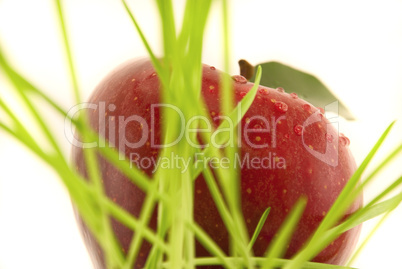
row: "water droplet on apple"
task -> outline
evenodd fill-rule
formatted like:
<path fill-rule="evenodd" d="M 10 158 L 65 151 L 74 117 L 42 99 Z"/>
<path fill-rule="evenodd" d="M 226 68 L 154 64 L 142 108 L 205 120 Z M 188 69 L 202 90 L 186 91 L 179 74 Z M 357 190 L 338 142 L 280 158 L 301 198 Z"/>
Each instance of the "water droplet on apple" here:
<path fill-rule="evenodd" d="M 236 75 L 232 76 L 232 78 L 236 83 L 245 84 L 248 82 L 246 78 L 240 75 Z"/>
<path fill-rule="evenodd" d="M 311 110 L 311 106 L 308 104 L 303 104 L 303 109 L 308 112 L 312 111 Z"/>
<path fill-rule="evenodd" d="M 210 114 L 213 121 L 215 122 L 219 122 L 220 120 L 220 113 L 218 112 L 212 111 Z"/>
<path fill-rule="evenodd" d="M 275 102 L 275 106 L 276 110 L 277 110 L 281 112 L 286 112 L 288 109 L 288 105 L 285 103 L 280 101 L 276 101 L 278 102 Z"/>
<path fill-rule="evenodd" d="M 325 110 L 323 108 L 319 107 L 318 108 L 319 112 L 320 111 L 319 117 L 320 116 L 321 119 L 324 119 L 325 117 Z"/>
<path fill-rule="evenodd" d="M 114 110 L 115 112 L 116 107 L 117 106 L 113 104 L 109 104 L 108 107 L 109 111 L 113 112 Z"/>
<path fill-rule="evenodd" d="M 216 70 L 216 69 L 214 66 L 210 66 L 211 71 L 212 70 Z"/>
<path fill-rule="evenodd" d="M 348 146 L 350 145 L 350 141 L 345 135 L 341 133 L 339 137 L 339 139 L 340 143 L 344 146 Z"/>
<path fill-rule="evenodd" d="M 303 126 L 299 125 L 295 125 L 294 128 L 294 132 L 297 134 L 295 135 L 301 136 L 303 132 Z"/>
<path fill-rule="evenodd" d="M 326 133 L 325 136 L 328 142 L 332 143 L 333 141 L 333 135 L 329 134 L 330 133 Z"/>
<path fill-rule="evenodd" d="M 280 87 L 278 87 L 275 89 L 279 92 L 284 93 L 285 92 L 284 88 Z"/>
<path fill-rule="evenodd" d="M 260 88 L 259 90 L 259 94 L 260 93 L 264 95 L 268 95 L 269 93 L 268 89 L 264 88 Z"/>
<path fill-rule="evenodd" d="M 295 99 L 299 98 L 297 97 L 299 96 L 295 93 L 291 93 L 290 96 Z"/>
<path fill-rule="evenodd" d="M 246 92 L 241 92 L 238 94 L 242 97 L 243 97 L 248 93 Z"/>

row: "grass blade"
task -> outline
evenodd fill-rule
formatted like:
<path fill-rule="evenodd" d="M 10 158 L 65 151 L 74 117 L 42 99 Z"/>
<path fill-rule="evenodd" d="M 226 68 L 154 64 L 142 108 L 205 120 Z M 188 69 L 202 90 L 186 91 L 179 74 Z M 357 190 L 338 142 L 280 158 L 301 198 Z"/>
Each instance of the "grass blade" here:
<path fill-rule="evenodd" d="M 274 267 L 273 260 L 274 258 L 278 258 L 282 257 L 286 250 L 286 247 L 303 213 L 307 203 L 307 197 L 301 197 L 297 203 L 293 206 L 292 210 L 286 218 L 281 226 L 277 235 L 270 244 L 266 256 L 266 260 L 262 268 L 265 269 L 269 269 Z"/>
<path fill-rule="evenodd" d="M 315 262 L 305 262 L 302 266 L 297 269 L 356 269 L 351 267 L 328 264 L 319 263 Z M 221 265 L 222 263 L 217 258 L 211 257 L 206 258 L 195 258 L 196 265 L 202 266 L 211 265 Z M 275 267 L 281 268 L 292 261 L 292 260 L 275 258 L 271 260 Z M 267 258 L 261 257 L 253 257 L 251 258 L 256 266 L 262 266 L 265 262 Z M 227 257 L 226 260 L 231 262 L 234 264 L 244 265 L 244 261 L 240 258 L 236 257 Z M 163 267 L 166 268 L 168 267 Z"/>
<path fill-rule="evenodd" d="M 100 223 L 102 223 L 102 239 L 110 244 L 105 244 L 104 254 L 106 266 L 109 268 L 120 267 L 124 264 L 124 258 L 121 251 L 121 248 L 116 239 L 108 216 L 101 203 L 101 218 Z M 81 102 L 80 92 L 71 49 L 69 38 L 66 27 L 64 16 L 64 11 L 62 5 L 61 0 L 56 0 L 56 5 L 60 28 L 62 32 L 64 45 L 67 58 L 74 95 L 77 103 Z M 95 150 L 87 148 L 88 149 L 82 149 L 89 178 L 96 188 L 96 198 L 100 201 L 105 194 L 104 193 L 102 181 Z M 79 118 L 83 125 L 84 126 L 89 126 L 89 120 L 86 114 L 81 114 Z M 88 136 L 87 128 L 84 128 L 81 134 L 84 141 L 88 141 Z"/>
<path fill-rule="evenodd" d="M 126 1 L 127 0 L 122 0 L 122 2 L 127 13 L 135 27 L 150 57 L 154 67 L 161 81 L 165 88 L 168 84 L 166 80 L 166 74 L 165 74 L 161 65 L 159 61 L 153 52 L 145 36 L 133 14 L 130 9 Z"/>
<path fill-rule="evenodd" d="M 372 149 L 350 179 L 325 217 L 319 226 L 309 242 L 302 251 L 299 252 L 294 258 L 284 269 L 295 269 L 301 266 L 305 261 L 309 260 L 319 253 L 325 246 L 325 244 L 319 244 L 323 241 L 322 238 L 323 233 L 337 222 L 342 216 L 344 212 L 356 198 L 358 194 L 354 191 L 361 177 L 361 176 L 389 133 L 395 122 L 392 122 L 383 133 Z"/>
<path fill-rule="evenodd" d="M 59 21 L 60 27 L 60 29 L 62 33 L 64 45 L 64 48 L 66 52 L 66 55 L 72 83 L 75 99 L 78 104 L 81 100 L 77 77 L 76 73 L 70 44 L 66 26 L 65 22 L 63 9 L 62 5 L 61 0 L 56 0 L 57 13 Z"/>
<path fill-rule="evenodd" d="M 402 193 L 401 193 L 391 198 L 379 203 L 369 206 L 363 208 L 354 214 L 348 219 L 344 222 L 333 228 L 328 231 L 327 234 L 332 234 L 339 235 L 344 232 L 366 221 L 374 218 L 389 211 L 394 210 L 398 205 L 402 203 Z"/>
<path fill-rule="evenodd" d="M 354 251 L 353 255 L 349 260 L 347 264 L 347 266 L 349 266 L 354 262 L 368 242 L 383 223 L 385 221 L 392 211 L 388 211 L 388 212 L 384 214 L 375 226 L 356 250 Z"/>
<path fill-rule="evenodd" d="M 212 240 L 210 238 L 197 224 L 193 223 L 187 223 L 187 226 L 192 230 L 193 230 L 197 238 L 210 252 L 213 255 L 221 262 L 221 264 L 228 268 L 233 268 L 233 264 L 229 263 L 227 259 L 225 254 L 216 243 Z"/>
<path fill-rule="evenodd" d="M 259 221 L 251 239 L 250 240 L 248 247 L 249 251 L 250 249 L 251 251 L 254 244 L 258 237 L 261 230 L 264 225 L 267 218 L 271 209 L 271 207 L 268 207 L 263 213 Z"/>

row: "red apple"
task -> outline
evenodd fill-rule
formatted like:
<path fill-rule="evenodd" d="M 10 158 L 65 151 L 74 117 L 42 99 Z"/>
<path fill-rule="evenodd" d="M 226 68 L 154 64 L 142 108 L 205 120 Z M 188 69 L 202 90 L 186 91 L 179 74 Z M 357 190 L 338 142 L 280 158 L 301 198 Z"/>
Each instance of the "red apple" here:
<path fill-rule="evenodd" d="M 271 207 L 270 214 L 256 241 L 253 249 L 256 256 L 262 256 L 289 212 L 302 194 L 308 199 L 306 208 L 287 249 L 285 257 L 289 258 L 297 252 L 312 234 L 322 220 L 356 168 L 355 162 L 348 148 L 349 140 L 343 136 L 338 137 L 337 132 L 320 111 L 312 105 L 292 94 L 285 93 L 282 88 L 274 89 L 260 86 L 255 100 L 241 122 L 241 145 L 239 161 L 241 168 L 241 188 L 242 208 L 248 231 L 251 236 L 265 208 Z M 99 84 L 88 101 L 98 107 L 89 111 L 91 125 L 124 153 L 130 160 L 151 177 L 155 166 L 149 161 L 157 159 L 159 149 L 153 145 L 160 144 L 159 110 L 152 105 L 158 104 L 160 99 L 160 83 L 151 62 L 145 59 L 128 62 L 117 68 Z M 203 177 L 199 176 L 195 182 L 195 194 L 194 217 L 197 222 L 219 245 L 224 251 L 228 252 L 228 234 L 212 199 Z M 99 158 L 105 189 L 108 196 L 138 218 L 145 195 L 142 191 L 103 158 Z M 359 226 L 344 233 L 314 258 L 314 261 L 333 264 L 344 264 L 356 243 L 360 230 Z M 203 64 L 202 95 L 216 126 L 219 122 L 220 107 L 219 94 L 221 72 L 210 66 Z M 101 251 L 85 225 L 81 223 L 81 227 L 87 247 L 97 268 L 104 268 Z M 235 102 L 238 103 L 254 85 L 241 76 L 233 76 Z M 128 249 L 133 232 L 114 220 L 113 229 L 125 252 Z M 148 242 L 144 242 L 136 260 L 135 268 L 143 267 L 151 246 Z M 73 147 L 73 158 L 78 170 L 85 175 L 85 166 L 81 148 Z M 349 209 L 346 215 L 351 214 L 363 204 L 360 196 Z M 198 257 L 210 255 L 197 241 L 196 252 Z M 154 213 L 149 227 L 156 228 L 156 215 Z M 154 126 L 150 119 L 154 110 Z M 153 133 L 154 141 L 149 133 Z"/>

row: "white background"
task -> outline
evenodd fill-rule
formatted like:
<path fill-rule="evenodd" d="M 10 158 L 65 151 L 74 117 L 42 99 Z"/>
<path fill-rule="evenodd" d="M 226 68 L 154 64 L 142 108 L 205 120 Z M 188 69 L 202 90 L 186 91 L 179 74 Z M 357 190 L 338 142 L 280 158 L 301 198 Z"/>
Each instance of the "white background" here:
<path fill-rule="evenodd" d="M 351 148 L 359 164 L 381 133 L 391 121 L 402 118 L 402 1 L 393 0 L 375 1 L 265 1 L 232 1 L 232 74 L 239 73 L 236 65 L 237 59 L 244 58 L 255 64 L 270 60 L 277 60 L 317 75 L 352 111 L 357 118 L 354 122 L 339 121 L 340 129 L 351 139 Z M 0 132 L 0 269 L 51 268 L 92 268 L 76 228 L 68 195 L 54 172 L 12 139 Z M 0 0 L 0 41 L 9 58 L 16 67 L 67 109 L 74 104 L 53 1 L 11 0 Z M 108 71 L 126 59 L 147 55 L 132 25 L 119 1 L 70 0 L 66 6 L 66 20 L 73 43 L 73 51 L 76 61 L 80 84 L 85 98 Z M 372 239 L 354 265 L 360 268 L 402 268 L 400 249 L 402 218 L 402 211 L 400 207 L 387 221 Z M 207 29 L 204 62 L 222 69 L 221 21 L 219 7 L 216 0 Z M 141 24 L 154 49 L 160 52 L 159 21 L 153 1 L 138 1 L 131 1 L 134 13 Z M 366 191 L 366 201 L 390 182 L 402 174 L 401 165 L 394 163 Z M 52 112 L 46 112 L 47 120 L 68 153 L 70 147 L 64 137 L 63 120 Z M 375 161 L 402 141 L 402 125 L 399 121 Z M 9 85 L 0 75 L 0 93 L 4 94 Z M 364 226 L 363 237 L 374 224 L 370 222 Z M 178 10 L 183 10 L 183 1 L 175 1 L 179 6 Z"/>

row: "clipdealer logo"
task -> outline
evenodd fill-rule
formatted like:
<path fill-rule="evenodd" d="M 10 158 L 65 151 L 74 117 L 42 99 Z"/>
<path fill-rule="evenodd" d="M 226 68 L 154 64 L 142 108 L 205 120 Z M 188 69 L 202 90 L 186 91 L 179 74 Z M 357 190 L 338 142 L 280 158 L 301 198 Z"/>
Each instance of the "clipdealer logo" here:
<path fill-rule="evenodd" d="M 169 156 L 154 157 L 142 156 L 137 153 L 130 153 L 130 165 L 145 170 L 152 169 L 150 173 L 155 173 L 159 168 L 166 169 L 179 169 L 181 173 L 185 173 L 191 166 L 198 170 L 200 168 L 205 169 L 209 166 L 213 169 L 223 168 L 221 169 L 230 169 L 231 165 L 229 157 L 221 157 L 223 158 L 205 156 L 205 153 L 197 153 L 192 157 L 185 158 L 178 154 L 171 152 Z M 233 167 L 243 169 L 243 168 L 256 170 L 261 169 L 286 169 L 286 162 L 284 158 L 276 155 L 276 153 L 270 152 L 263 157 L 251 157 L 249 152 L 243 155 L 236 153 L 234 160 Z"/>
<path fill-rule="evenodd" d="M 153 167 L 173 167 L 186 169 L 191 165 L 209 164 L 224 167 L 228 166 L 226 159 L 217 160 L 212 159 L 200 161 L 200 156 L 194 156 L 193 160 L 182 160 L 179 155 L 171 157 L 170 163 L 161 157 L 153 159 L 149 157 L 140 156 L 136 152 L 126 156 L 126 149 L 137 149 L 146 145 L 155 150 L 172 147 L 184 139 L 190 146 L 198 149 L 212 147 L 219 149 L 236 146 L 233 142 L 233 137 L 237 131 L 237 146 L 242 148 L 242 143 L 253 149 L 274 149 L 271 151 L 267 151 L 263 157 L 252 158 L 248 155 L 236 156 L 236 165 L 243 167 L 258 167 L 266 169 L 286 169 L 286 163 L 283 157 L 277 156 L 274 151 L 277 146 L 277 125 L 286 119 L 285 115 L 276 118 L 272 115 L 271 120 L 259 115 L 255 115 L 247 119 L 243 126 L 234 122 L 230 117 L 218 115 L 214 116 L 212 120 L 218 120 L 222 123 L 218 129 L 214 129 L 213 125 L 207 117 L 201 116 L 194 116 L 187 120 L 179 108 L 170 104 L 152 104 L 150 108 L 150 119 L 135 115 L 125 116 L 112 114 L 116 109 L 116 105 L 99 102 L 98 104 L 90 103 L 82 103 L 75 106 L 70 109 L 65 120 L 65 135 L 68 141 L 73 145 L 80 148 L 106 147 L 106 142 L 104 138 L 108 136 L 108 142 L 110 146 L 118 145 L 119 158 L 124 161 L 128 156 L 131 162 L 142 168 Z M 156 143 L 155 130 L 159 127 L 156 120 L 158 116 L 156 111 L 162 109 L 170 109 L 177 117 L 181 127 L 172 141 L 167 141 L 163 144 Z M 74 134 L 74 127 L 71 120 L 84 111 L 87 111 L 98 114 L 93 117 L 98 120 L 98 127 L 99 139 L 95 141 L 83 142 Z M 323 162 L 334 167 L 338 165 L 338 139 L 327 143 L 325 153 L 318 152 L 307 145 L 305 141 L 305 132 L 302 132 L 302 143 L 307 152 Z M 127 136 L 129 124 L 137 124 L 141 126 L 139 138 L 137 141 L 130 141 Z M 302 126 L 304 131 L 309 126 L 321 120 L 320 110 L 318 110 L 306 119 Z M 332 120 L 332 124 L 337 124 L 333 120 L 338 117 L 338 101 L 325 106 L 325 110 L 333 112 L 334 117 L 327 114 L 327 119 Z M 208 143 L 202 145 L 195 135 L 203 132 L 210 134 Z M 242 118 L 241 104 L 239 104 L 237 118 Z M 260 139 L 251 139 L 258 133 Z M 260 136 L 268 139 L 261 140 Z M 172 161 L 177 165 L 172 165 Z"/>

